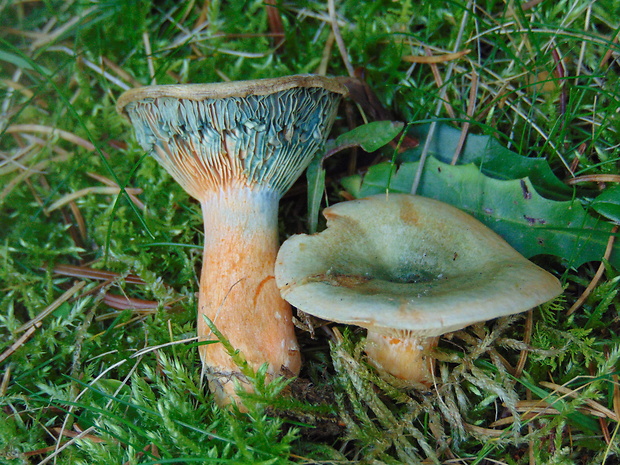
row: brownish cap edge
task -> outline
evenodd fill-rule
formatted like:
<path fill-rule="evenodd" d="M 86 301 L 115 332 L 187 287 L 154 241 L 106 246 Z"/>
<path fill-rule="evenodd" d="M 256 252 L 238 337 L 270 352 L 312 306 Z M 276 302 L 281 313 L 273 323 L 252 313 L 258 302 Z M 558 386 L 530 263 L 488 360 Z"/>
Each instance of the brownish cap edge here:
<path fill-rule="evenodd" d="M 277 78 L 201 84 L 158 85 L 141 87 L 128 90 L 119 97 L 116 108 L 119 113 L 123 115 L 125 106 L 131 102 L 148 98 L 155 98 L 166 97 L 199 101 L 207 99 L 215 99 L 231 97 L 245 97 L 249 95 L 266 95 L 297 87 L 313 87 L 322 88 L 346 96 L 348 92 L 345 86 L 335 79 L 317 75 L 292 75 Z"/>

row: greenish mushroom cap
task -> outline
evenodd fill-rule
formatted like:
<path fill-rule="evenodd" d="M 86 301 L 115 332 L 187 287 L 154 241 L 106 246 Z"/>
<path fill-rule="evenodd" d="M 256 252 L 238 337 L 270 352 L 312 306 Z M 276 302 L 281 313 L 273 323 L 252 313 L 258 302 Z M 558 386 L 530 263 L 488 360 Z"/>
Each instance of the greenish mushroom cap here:
<path fill-rule="evenodd" d="M 302 311 L 327 320 L 362 326 L 377 332 L 393 334 L 395 330 L 418 336 L 431 337 L 457 330 L 474 323 L 525 311 L 562 293 L 562 287 L 556 278 L 522 256 L 500 237 L 473 217 L 445 203 L 422 197 L 403 194 L 388 194 L 340 203 L 326 209 L 327 229 L 319 234 L 292 236 L 281 246 L 276 263 L 276 281 L 283 297 Z"/>

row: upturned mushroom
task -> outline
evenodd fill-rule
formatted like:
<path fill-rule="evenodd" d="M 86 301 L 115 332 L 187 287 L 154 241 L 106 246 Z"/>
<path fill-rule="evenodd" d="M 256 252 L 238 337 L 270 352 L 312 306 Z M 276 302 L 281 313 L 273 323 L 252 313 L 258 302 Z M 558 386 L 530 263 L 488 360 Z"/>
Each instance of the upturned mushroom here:
<path fill-rule="evenodd" d="M 300 354 L 294 331 L 290 305 L 281 298 L 274 279 L 274 263 L 279 245 L 277 216 L 279 200 L 304 170 L 317 150 L 321 148 L 333 123 L 339 100 L 347 90 L 333 79 L 311 75 L 299 75 L 272 79 L 211 84 L 149 86 L 131 90 L 120 96 L 117 110 L 131 119 L 139 144 L 158 161 L 186 191 L 200 202 L 204 217 L 205 244 L 199 294 L 197 329 L 200 342 L 215 339 L 204 319 L 209 318 L 218 329 L 255 369 L 265 363 L 269 364 L 268 375 L 274 377 L 284 372 L 296 374 L 300 367 Z M 211 389 L 220 406 L 236 398 L 232 378 L 248 383 L 220 343 L 200 346 L 200 353 Z"/>
<path fill-rule="evenodd" d="M 563 289 L 556 278 L 522 256 L 500 237 L 473 217 L 447 204 L 432 199 L 406 194 L 385 194 L 337 204 L 324 210 L 328 229 L 314 235 L 295 235 L 286 240 L 279 251 L 276 263 L 276 281 L 284 298 L 298 309 L 326 320 L 367 328 L 366 353 L 371 363 L 396 377 L 429 385 L 432 381 L 432 358 L 428 354 L 440 335 L 480 322 L 528 310 L 559 295 Z"/>

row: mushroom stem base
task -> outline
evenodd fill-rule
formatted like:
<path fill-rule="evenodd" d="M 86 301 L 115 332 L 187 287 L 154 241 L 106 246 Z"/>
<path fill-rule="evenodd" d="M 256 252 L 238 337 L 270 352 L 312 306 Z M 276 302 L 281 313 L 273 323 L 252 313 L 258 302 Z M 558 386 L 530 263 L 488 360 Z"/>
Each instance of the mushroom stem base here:
<path fill-rule="evenodd" d="M 439 337 L 421 337 L 397 335 L 388 335 L 368 330 L 365 350 L 369 360 L 376 367 L 398 378 L 423 384 L 429 386 L 433 384 L 434 360 L 429 353 L 431 349 L 437 346 Z"/>
<path fill-rule="evenodd" d="M 274 265 L 279 243 L 278 239 L 277 214 L 279 196 L 275 191 L 244 188 L 235 188 L 212 193 L 201 201 L 204 216 L 205 238 L 203 266 L 200 285 L 197 330 L 200 341 L 217 339 L 209 329 L 204 317 L 208 318 L 231 344 L 235 350 L 239 350 L 251 367 L 256 370 L 265 363 L 269 364 L 268 377 L 274 377 L 284 373 L 298 374 L 300 366 L 300 356 L 293 325 L 291 307 L 281 297 L 274 278 Z M 221 343 L 200 345 L 200 354 L 207 373 L 210 386 L 220 406 L 238 398 L 232 380 L 236 379 L 251 388 Z"/>

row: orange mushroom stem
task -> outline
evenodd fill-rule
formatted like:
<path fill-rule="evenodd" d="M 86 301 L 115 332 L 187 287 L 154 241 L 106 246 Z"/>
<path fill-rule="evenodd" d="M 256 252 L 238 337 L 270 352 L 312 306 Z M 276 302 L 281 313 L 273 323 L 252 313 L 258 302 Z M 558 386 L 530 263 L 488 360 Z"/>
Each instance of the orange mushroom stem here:
<path fill-rule="evenodd" d="M 265 362 L 269 363 L 268 376 L 276 376 L 284 369 L 290 373 L 298 373 L 300 368 L 300 354 L 294 331 L 290 305 L 282 299 L 275 283 L 273 265 L 279 246 L 277 217 L 279 194 L 269 190 L 258 191 L 247 188 L 227 190 L 212 194 L 201 201 L 204 218 L 205 240 L 199 295 L 197 330 L 202 339 L 209 340 L 215 339 L 208 328 L 205 317 L 212 321 L 221 333 L 225 335 L 234 348 L 240 351 L 253 368 L 257 368 Z M 209 369 L 210 386 L 220 404 L 226 403 L 227 399 L 234 395 L 234 385 L 231 381 L 236 377 L 241 383 L 245 382 L 237 367 L 219 343 L 200 346 L 201 359 Z"/>
<path fill-rule="evenodd" d="M 274 281 L 274 263 L 278 248 L 278 202 L 323 145 L 333 122 L 340 98 L 347 90 L 335 80 L 318 76 L 304 75 L 271 79 L 212 84 L 154 86 L 130 90 L 120 97 L 116 108 L 133 122 L 138 141 L 175 179 L 188 193 L 200 201 L 204 217 L 205 241 L 203 266 L 200 283 L 197 330 L 200 341 L 216 340 L 204 318 L 210 319 L 221 333 L 255 370 L 267 362 L 269 376 L 299 372 L 300 356 L 294 332 L 291 308 L 281 297 Z M 212 391 L 220 405 L 237 399 L 232 378 L 250 387 L 222 344 L 209 344 L 200 347 L 200 353 Z"/>
<path fill-rule="evenodd" d="M 422 337 L 396 331 L 392 334 L 386 334 L 369 329 L 366 337 L 365 350 L 369 361 L 378 368 L 398 378 L 415 382 L 426 385 L 433 385 L 434 360 L 430 355 L 431 350 L 436 347 L 439 341 L 439 337 Z"/>

